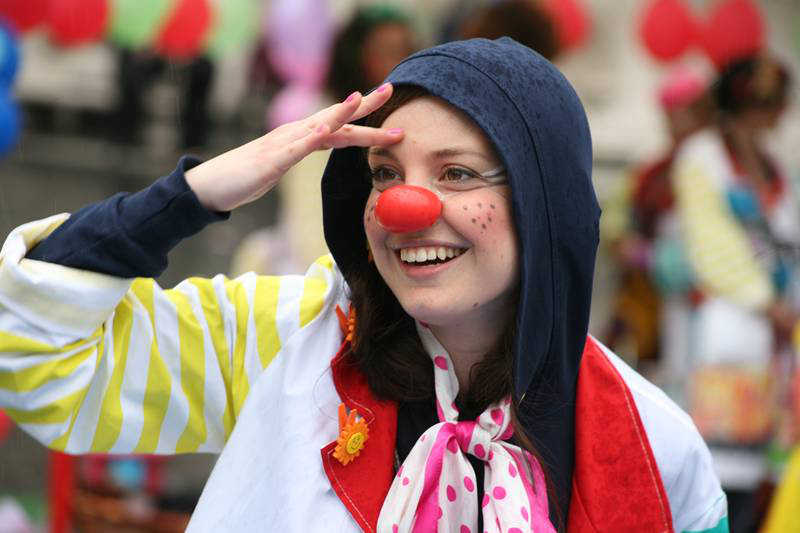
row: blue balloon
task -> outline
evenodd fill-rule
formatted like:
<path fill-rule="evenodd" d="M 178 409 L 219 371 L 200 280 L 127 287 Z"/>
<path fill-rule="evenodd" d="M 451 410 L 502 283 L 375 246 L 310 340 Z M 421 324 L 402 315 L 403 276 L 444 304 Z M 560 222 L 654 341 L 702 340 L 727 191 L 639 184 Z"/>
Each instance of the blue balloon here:
<path fill-rule="evenodd" d="M 6 24 L 0 21 L 0 89 L 6 89 L 11 86 L 15 77 L 17 71 L 19 59 L 19 50 L 15 32 Z"/>
<path fill-rule="evenodd" d="M 4 155 L 16 146 L 21 126 L 21 115 L 16 102 L 12 101 L 8 94 L 5 90 L 0 89 L 0 156 Z"/>

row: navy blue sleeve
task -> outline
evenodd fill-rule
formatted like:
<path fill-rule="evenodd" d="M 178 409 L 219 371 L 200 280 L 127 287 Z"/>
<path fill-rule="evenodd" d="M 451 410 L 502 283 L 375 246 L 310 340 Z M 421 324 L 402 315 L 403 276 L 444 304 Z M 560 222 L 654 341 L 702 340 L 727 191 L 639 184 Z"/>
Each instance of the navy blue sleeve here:
<path fill-rule="evenodd" d="M 49 236 L 27 253 L 28 258 L 127 278 L 138 277 L 156 277 L 166 269 L 168 252 L 183 239 L 198 232 L 210 223 L 229 218 L 230 213 L 214 213 L 204 208 L 186 182 L 184 173 L 201 162 L 196 158 L 183 156 L 171 174 L 161 178 L 148 187 L 136 193 L 119 193 L 105 200 L 85 207 L 75 213 Z"/>

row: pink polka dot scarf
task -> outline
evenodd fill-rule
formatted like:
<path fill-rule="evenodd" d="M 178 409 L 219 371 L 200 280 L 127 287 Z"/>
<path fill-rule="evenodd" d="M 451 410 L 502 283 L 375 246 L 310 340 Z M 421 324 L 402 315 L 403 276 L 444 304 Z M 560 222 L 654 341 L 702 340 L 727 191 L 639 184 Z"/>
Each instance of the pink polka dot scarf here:
<path fill-rule="evenodd" d="M 382 533 L 413 532 L 445 532 L 468 533 L 477 531 L 478 512 L 482 512 L 485 531 L 511 533 L 556 531 L 549 520 L 544 474 L 538 462 L 529 452 L 505 441 L 513 435 L 510 413 L 510 398 L 488 407 L 475 421 L 458 421 L 459 412 L 454 402 L 458 391 L 458 384 L 449 355 L 429 329 L 417 323 L 417 328 L 423 344 L 433 360 L 435 373 L 435 389 L 439 421 L 422 434 L 399 469 L 382 507 L 378 522 L 378 531 Z M 475 473 L 465 454 L 470 454 L 484 461 L 484 495 L 480 506 L 475 492 Z"/>

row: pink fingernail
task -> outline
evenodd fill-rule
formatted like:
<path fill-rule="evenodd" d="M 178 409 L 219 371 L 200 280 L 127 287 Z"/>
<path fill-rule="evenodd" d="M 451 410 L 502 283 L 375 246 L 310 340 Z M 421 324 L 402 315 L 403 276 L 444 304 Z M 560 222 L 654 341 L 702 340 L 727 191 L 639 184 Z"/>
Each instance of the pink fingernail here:
<path fill-rule="evenodd" d="M 349 102 L 353 100 L 359 92 L 355 91 L 346 98 L 345 102 Z"/>
<path fill-rule="evenodd" d="M 389 85 L 387 82 L 376 89 L 376 92 L 381 93 L 385 91 L 388 87 Z"/>
<path fill-rule="evenodd" d="M 387 130 L 387 133 L 391 135 L 398 135 L 403 133 L 403 129 L 399 128 L 394 128 Z"/>

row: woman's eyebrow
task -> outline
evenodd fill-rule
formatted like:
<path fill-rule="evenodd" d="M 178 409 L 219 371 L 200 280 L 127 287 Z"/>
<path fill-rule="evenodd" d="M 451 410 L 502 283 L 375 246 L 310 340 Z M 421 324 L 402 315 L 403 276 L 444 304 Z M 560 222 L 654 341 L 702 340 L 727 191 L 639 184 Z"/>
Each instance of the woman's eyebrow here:
<path fill-rule="evenodd" d="M 436 160 L 466 155 L 476 156 L 490 162 L 494 161 L 494 158 L 481 151 L 455 147 L 456 148 L 447 148 L 436 150 L 430 154 L 430 158 Z M 370 147 L 368 150 L 368 156 L 385 157 L 398 161 L 398 157 L 388 147 Z"/>
<path fill-rule="evenodd" d="M 443 159 L 466 155 L 470 155 L 479 157 L 487 161 L 493 161 L 495 159 L 481 151 L 464 148 L 457 148 L 447 148 L 434 151 L 431 155 L 432 159 Z"/>
<path fill-rule="evenodd" d="M 385 147 L 370 147 L 367 154 L 369 158 L 369 156 L 382 157 L 386 157 L 391 159 L 395 161 L 399 161 L 398 160 L 397 156 L 389 149 Z"/>

